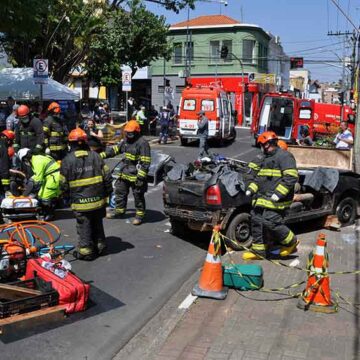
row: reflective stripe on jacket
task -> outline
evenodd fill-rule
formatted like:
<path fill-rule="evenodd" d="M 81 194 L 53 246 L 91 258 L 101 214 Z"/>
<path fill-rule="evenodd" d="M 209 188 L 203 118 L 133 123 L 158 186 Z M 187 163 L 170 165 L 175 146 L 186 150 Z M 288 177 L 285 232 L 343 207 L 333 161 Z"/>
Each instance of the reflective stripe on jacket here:
<path fill-rule="evenodd" d="M 52 151 L 58 151 L 65 150 L 67 145 L 67 131 L 66 126 L 62 124 L 60 119 L 56 116 L 50 116 L 45 119 L 43 127 L 44 133 L 44 140 L 45 146 L 49 148 Z"/>
<path fill-rule="evenodd" d="M 19 125 L 15 131 L 15 135 L 14 148 L 17 150 L 21 148 L 28 148 L 34 151 L 34 150 L 39 152 L 43 150 L 44 138 L 43 126 L 42 121 L 35 117 L 31 117 L 29 124 L 24 124 L 19 120 Z"/>

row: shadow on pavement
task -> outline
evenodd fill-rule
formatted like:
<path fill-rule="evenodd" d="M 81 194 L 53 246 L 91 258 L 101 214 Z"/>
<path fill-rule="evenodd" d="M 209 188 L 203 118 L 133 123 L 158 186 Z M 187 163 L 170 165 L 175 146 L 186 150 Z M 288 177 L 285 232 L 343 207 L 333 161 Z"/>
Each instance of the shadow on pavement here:
<path fill-rule="evenodd" d="M 146 209 L 146 215 L 144 221 L 144 223 L 154 223 L 163 221 L 166 217 L 163 212 L 155 210 L 148 209 L 147 211 Z"/>
<path fill-rule="evenodd" d="M 107 246 L 106 252 L 104 256 L 112 254 L 116 254 L 127 250 L 135 248 L 135 246 L 128 242 L 124 241 L 119 237 L 115 236 L 110 236 L 106 238 Z"/>
<path fill-rule="evenodd" d="M 83 312 L 72 314 L 65 318 L 63 321 L 46 324 L 42 324 L 38 326 L 34 326 L 34 324 L 25 328 L 18 327 L 15 331 L 10 334 L 3 334 L 0 339 L 1 343 L 9 343 L 17 341 L 52 330 L 83 320 L 96 316 L 121 307 L 126 305 L 124 303 L 91 284 L 90 294 L 90 298 L 87 310 Z"/>

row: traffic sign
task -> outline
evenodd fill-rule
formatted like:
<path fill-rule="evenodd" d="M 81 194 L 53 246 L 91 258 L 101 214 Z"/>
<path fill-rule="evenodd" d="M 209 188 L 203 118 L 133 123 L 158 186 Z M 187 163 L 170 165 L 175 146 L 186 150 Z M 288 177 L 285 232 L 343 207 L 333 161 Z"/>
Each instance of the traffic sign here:
<path fill-rule="evenodd" d="M 48 59 L 34 59 L 33 62 L 33 77 L 35 81 L 35 83 L 42 84 L 47 84 L 48 76 L 49 72 L 48 65 Z"/>
<path fill-rule="evenodd" d="M 128 70 L 123 70 L 122 75 L 122 91 L 129 92 L 131 91 L 132 79 L 132 72 Z"/>

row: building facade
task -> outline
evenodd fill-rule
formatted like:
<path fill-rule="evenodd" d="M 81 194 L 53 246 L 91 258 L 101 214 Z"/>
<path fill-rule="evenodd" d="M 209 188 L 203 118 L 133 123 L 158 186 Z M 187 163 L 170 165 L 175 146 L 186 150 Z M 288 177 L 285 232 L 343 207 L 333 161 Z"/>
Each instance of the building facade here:
<path fill-rule="evenodd" d="M 261 94 L 276 89 L 277 73 L 270 76 L 263 76 L 269 72 L 269 64 L 268 59 L 271 36 L 257 25 L 241 23 L 234 19 L 223 15 L 215 15 L 211 16 L 201 16 L 191 20 L 175 24 L 170 27 L 168 40 L 171 44 L 173 50 L 170 60 L 160 59 L 152 65 L 152 103 L 157 109 L 171 101 L 175 108 L 179 104 L 182 90 L 188 85 L 209 85 L 217 83 L 225 89 L 231 96 L 233 107 L 238 113 L 238 124 L 249 125 L 251 121 L 252 115 L 259 103 Z M 220 50 L 227 47 L 227 55 L 223 59 Z"/>

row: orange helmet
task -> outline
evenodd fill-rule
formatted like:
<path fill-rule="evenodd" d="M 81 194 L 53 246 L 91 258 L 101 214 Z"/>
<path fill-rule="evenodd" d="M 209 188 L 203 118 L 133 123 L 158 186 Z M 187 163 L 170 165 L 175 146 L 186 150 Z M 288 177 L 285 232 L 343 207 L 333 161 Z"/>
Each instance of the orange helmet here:
<path fill-rule="evenodd" d="M 5 136 L 8 140 L 12 140 L 11 141 L 15 139 L 15 133 L 13 131 L 9 130 L 5 130 L 1 132 L 1 135 Z"/>
<path fill-rule="evenodd" d="M 81 141 L 86 142 L 87 140 L 87 136 L 84 130 L 83 130 L 79 128 L 75 128 L 69 133 L 68 140 L 70 142 L 79 142 Z"/>
<path fill-rule="evenodd" d="M 52 102 L 48 107 L 48 111 L 53 113 L 58 114 L 61 112 L 61 109 L 59 104 L 55 102 Z"/>
<path fill-rule="evenodd" d="M 124 130 L 126 132 L 138 132 L 139 134 L 140 130 L 141 132 L 139 123 L 135 120 L 131 120 L 125 125 Z"/>
<path fill-rule="evenodd" d="M 288 150 L 288 146 L 286 142 L 283 140 L 278 140 L 278 143 L 277 143 L 280 148 L 286 151 Z"/>
<path fill-rule="evenodd" d="M 18 109 L 17 110 L 17 116 L 20 118 L 25 117 L 29 115 L 30 111 L 29 107 L 25 105 L 20 105 Z"/>
<path fill-rule="evenodd" d="M 272 140 L 278 140 L 278 138 L 276 134 L 272 131 L 266 131 L 259 135 L 259 136 L 257 140 L 259 144 L 263 144 L 263 145 Z"/>
<path fill-rule="evenodd" d="M 8 155 L 11 160 L 15 154 L 15 150 L 13 146 L 9 146 L 11 147 L 8 147 Z"/>

